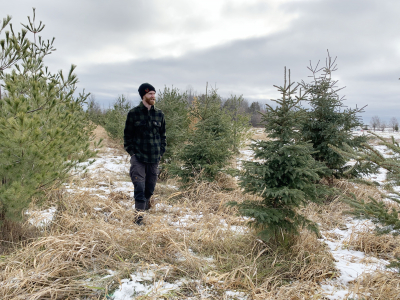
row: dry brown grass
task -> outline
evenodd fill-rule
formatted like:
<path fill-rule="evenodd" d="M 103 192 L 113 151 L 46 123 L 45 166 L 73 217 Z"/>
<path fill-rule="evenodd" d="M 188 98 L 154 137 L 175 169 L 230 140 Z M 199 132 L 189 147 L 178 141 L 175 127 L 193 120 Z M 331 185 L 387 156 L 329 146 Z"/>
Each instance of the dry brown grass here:
<path fill-rule="evenodd" d="M 23 223 L 10 220 L 7 219 L 2 221 L 2 226 L 0 226 L 0 238 L 1 236 L 0 245 L 0 255 L 6 255 L 13 252 L 16 249 L 30 242 L 30 240 L 37 238 L 40 234 L 39 230 L 36 227 L 32 226 L 28 223 Z"/>
<path fill-rule="evenodd" d="M 251 138 L 255 140 L 268 140 L 268 136 L 265 132 L 265 129 L 263 128 L 256 128 L 254 127 L 250 129 L 251 133 Z"/>
<path fill-rule="evenodd" d="M 87 191 L 71 194 L 57 192 L 52 196 L 58 205 L 57 217 L 41 236 L 4 259 L 0 264 L 1 276 L 0 299 L 58 299 L 91 297 L 102 299 L 107 291 L 116 288 L 120 279 L 125 278 L 135 270 L 150 264 L 169 267 L 169 273 L 162 278 L 171 282 L 183 277 L 192 280 L 200 280 L 204 285 L 214 284 L 216 290 L 241 289 L 253 294 L 256 300 L 264 293 L 276 293 L 291 280 L 301 280 L 310 285 L 332 276 L 335 271 L 332 257 L 323 244 L 308 232 L 302 232 L 290 252 L 279 249 L 272 249 L 260 240 L 245 225 L 245 220 L 236 215 L 235 208 L 226 207 L 226 203 L 233 200 L 242 201 L 244 196 L 238 188 L 226 192 L 225 187 L 234 184 L 228 178 L 220 178 L 219 182 L 198 184 L 184 191 L 176 191 L 173 182 L 158 185 L 155 196 L 158 200 L 158 206 L 145 215 L 145 227 L 134 226 L 134 214 L 130 197 L 125 192 L 110 192 L 105 199 Z M 113 277 L 102 279 L 109 269 L 117 271 Z M 178 299 L 187 297 L 183 293 Z M 82 181 L 82 185 L 87 187 L 87 183 Z"/>
<path fill-rule="evenodd" d="M 321 230 L 330 230 L 335 228 L 346 229 L 346 225 L 350 217 L 347 213 L 352 210 L 349 205 L 342 201 L 343 197 L 350 197 L 354 194 L 359 199 L 364 199 L 368 201 L 370 195 L 376 199 L 381 200 L 381 193 L 376 186 L 370 186 L 348 182 L 347 180 L 334 180 L 333 187 L 340 191 L 340 194 L 322 204 L 311 203 L 306 207 L 301 210 L 301 211 L 306 217 L 315 222 L 321 224 Z"/>
<path fill-rule="evenodd" d="M 63 234 L 47 236 L 32 243 L 22 249 L 16 253 L 6 261 L 6 268 L 2 262 L 1 282 L 2 280 L 0 291 L 1 299 L 62 299 L 71 294 L 82 297 L 85 296 L 93 295 L 93 291 L 89 283 L 84 280 L 88 277 L 90 278 L 96 275 L 100 275 L 105 273 L 104 269 L 98 269 L 99 266 L 104 266 L 111 267 L 115 264 L 113 258 L 118 252 L 118 247 L 114 247 L 103 240 L 108 238 L 104 232 L 92 230 L 93 232 L 82 232 L 71 234 Z"/>
<path fill-rule="evenodd" d="M 271 290 L 265 289 L 260 289 L 259 293 L 256 293 L 253 297 L 254 300 L 304 300 L 313 299 L 317 300 L 322 299 L 329 299 L 322 296 L 321 289 L 319 285 L 315 282 L 311 281 L 297 281 L 292 284 L 280 286 L 274 286 Z"/>
<path fill-rule="evenodd" d="M 122 144 L 121 143 L 111 139 L 108 135 L 106 131 L 102 126 L 98 125 L 97 125 L 93 132 L 95 142 L 99 142 L 101 139 L 102 141 L 101 145 L 103 146 L 99 150 L 100 153 L 104 153 L 107 149 L 108 148 L 112 148 L 114 152 L 114 153 L 123 154 L 125 153 L 125 151 Z"/>
<path fill-rule="evenodd" d="M 342 194 L 346 195 L 350 194 L 354 194 L 358 199 L 363 199 L 367 200 L 369 196 L 379 200 L 381 199 L 381 193 L 379 189 L 375 186 L 370 186 L 361 184 L 357 184 L 350 182 L 346 180 L 335 180 L 334 183 L 334 187 L 335 187 L 340 190 Z"/>
<path fill-rule="evenodd" d="M 372 273 L 364 274 L 354 281 L 350 291 L 352 294 L 357 296 L 362 299 L 369 300 L 375 299 L 396 300 L 400 299 L 400 274 L 392 272 L 378 270 L 378 271 Z"/>
<path fill-rule="evenodd" d="M 224 291 L 231 289 L 243 291 L 252 299 L 275 299 L 279 300 L 324 299 L 319 283 L 337 276 L 334 260 L 327 246 L 313 234 L 305 230 L 293 240 L 291 248 L 271 246 L 258 239 L 254 231 L 247 227 L 245 219 L 237 215 L 236 208 L 225 205 L 231 201 L 242 201 L 250 195 L 244 195 L 233 178 L 221 175 L 215 182 L 198 182 L 184 190 L 176 190 L 177 182 L 173 179 L 157 184 L 154 197 L 157 206 L 144 215 L 145 226 L 134 225 L 135 212 L 132 208 L 133 202 L 127 191 L 115 191 L 116 183 L 122 178 L 120 174 L 87 174 L 71 180 L 76 193 L 67 193 L 60 189 L 49 194 L 46 205 L 58 205 L 57 216 L 50 225 L 40 231 L 23 245 L 18 243 L 9 254 L 0 260 L 0 299 L 105 299 L 106 294 L 118 287 L 121 280 L 138 270 L 143 270 L 152 266 L 158 276 L 168 283 L 186 277 L 187 283 L 167 299 L 202 299 L 202 288 L 211 287 L 216 292 L 209 299 L 225 299 Z M 348 217 L 343 213 L 350 208 L 338 198 L 321 205 L 313 204 L 302 210 L 307 217 L 321 224 L 322 231 L 344 226 Z M 397 274 L 391 282 L 388 273 L 382 272 L 373 277 L 364 276 L 354 283 L 352 291 L 358 295 L 369 292 L 373 295 L 382 295 L 386 297 L 373 299 L 393 299 L 398 281 Z M 369 232 L 364 233 L 357 230 L 349 243 L 351 247 L 374 254 L 390 253 L 394 256 L 398 251 L 397 240 L 372 239 Z M 335 181 L 335 185 L 346 194 L 352 193 L 366 199 L 369 194 L 378 199 L 380 193 L 374 188 L 358 186 L 344 181 Z M 114 147 L 100 127 L 96 135 L 105 137 L 105 148 Z M 252 137 L 260 140 L 266 138 L 262 130 Z M 162 296 L 154 293 L 141 299 L 158 299 Z M 113 276 L 106 278 L 107 270 L 116 271 Z M 378 289 L 379 285 L 385 286 L 384 291 Z M 104 187 L 105 191 L 99 193 L 99 187 Z"/>
<path fill-rule="evenodd" d="M 357 229 L 353 230 L 348 239 L 344 242 L 349 248 L 363 252 L 377 257 L 381 257 L 387 259 L 393 258 L 394 254 L 394 251 L 400 247 L 400 237 L 389 234 L 377 235 L 373 228 L 372 229 L 369 224 L 367 225 L 359 226 Z"/>

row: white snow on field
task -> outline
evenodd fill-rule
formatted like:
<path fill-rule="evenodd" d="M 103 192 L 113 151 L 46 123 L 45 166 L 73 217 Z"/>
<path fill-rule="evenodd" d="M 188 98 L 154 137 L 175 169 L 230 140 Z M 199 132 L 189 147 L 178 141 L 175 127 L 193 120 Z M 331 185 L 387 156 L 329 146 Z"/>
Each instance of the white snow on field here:
<path fill-rule="evenodd" d="M 29 223 L 37 227 L 44 227 L 50 223 L 52 221 L 57 210 L 56 207 L 50 207 L 50 208 L 40 211 L 27 211 L 26 214 L 30 216 L 28 220 Z"/>
<path fill-rule="evenodd" d="M 345 296 L 348 296 L 348 292 L 346 288 L 349 283 L 355 280 L 359 276 L 364 273 L 372 272 L 380 268 L 383 269 L 389 262 L 385 260 L 372 257 L 368 257 L 368 260 L 365 260 L 366 256 L 364 252 L 351 250 L 344 246 L 345 242 L 349 239 L 352 232 L 355 228 L 366 226 L 374 228 L 372 222 L 364 220 L 363 221 L 359 221 L 349 218 L 345 230 L 335 229 L 323 232 L 324 242 L 328 245 L 335 260 L 337 269 L 340 270 L 340 277 L 324 282 L 321 286 L 325 293 L 323 294 L 330 299 L 346 299 Z M 337 239 L 335 240 L 328 238 L 333 234 Z"/>
<path fill-rule="evenodd" d="M 185 281 L 179 281 L 172 283 L 164 282 L 163 278 L 157 279 L 154 270 L 162 270 L 162 268 L 159 268 L 155 265 L 151 265 L 147 270 L 139 271 L 134 273 L 130 275 L 130 279 L 122 279 L 120 287 L 115 291 L 113 295 L 113 299 L 118 300 L 128 300 L 135 299 L 134 297 L 146 295 L 146 296 L 151 298 L 155 298 L 162 295 L 174 290 L 178 290 Z"/>
<path fill-rule="evenodd" d="M 336 229 L 324 232 L 323 233 L 325 243 L 329 246 L 332 254 L 336 261 L 336 268 L 340 271 L 340 275 L 338 278 L 324 282 L 321 286 L 324 291 L 324 296 L 333 300 L 346 299 L 350 296 L 347 288 L 348 284 L 356 279 L 362 274 L 372 272 L 378 269 L 385 269 L 385 265 L 389 263 L 387 260 L 379 259 L 368 255 L 368 260 L 365 259 L 367 256 L 362 252 L 347 249 L 344 244 L 349 238 L 353 230 L 363 226 L 367 226 L 371 228 L 375 227 L 373 223 L 367 220 L 358 221 L 350 217 L 346 225 L 347 229 L 345 230 Z M 378 175 L 377 173 L 367 178 L 377 182 L 383 185 L 386 181 L 386 170 L 380 167 Z M 390 149 L 382 145 L 377 145 L 373 147 L 380 152 L 385 157 L 390 157 L 392 154 Z M 336 241 L 325 237 L 332 233 L 339 237 Z M 381 131 L 377 133 L 386 138 L 392 137 L 393 133 L 386 133 L 384 136 Z M 400 138 L 400 133 L 394 133 L 394 138 L 398 141 Z"/>

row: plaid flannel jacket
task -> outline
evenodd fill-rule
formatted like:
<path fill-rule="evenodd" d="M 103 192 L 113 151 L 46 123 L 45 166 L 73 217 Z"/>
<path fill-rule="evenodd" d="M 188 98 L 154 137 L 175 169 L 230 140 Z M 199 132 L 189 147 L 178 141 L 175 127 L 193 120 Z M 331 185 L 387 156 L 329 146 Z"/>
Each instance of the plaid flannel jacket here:
<path fill-rule="evenodd" d="M 138 160 L 145 163 L 158 163 L 161 156 L 165 153 L 166 142 L 165 119 L 162 111 L 152 106 L 150 110 L 147 109 L 142 102 L 138 106 L 130 110 L 128 114 L 124 131 L 124 148 L 131 156 L 135 155 Z"/>

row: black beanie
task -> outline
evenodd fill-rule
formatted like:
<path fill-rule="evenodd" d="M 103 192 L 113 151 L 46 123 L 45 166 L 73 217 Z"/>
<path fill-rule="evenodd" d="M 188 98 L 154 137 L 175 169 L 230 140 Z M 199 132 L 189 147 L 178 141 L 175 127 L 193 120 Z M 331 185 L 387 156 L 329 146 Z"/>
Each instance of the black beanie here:
<path fill-rule="evenodd" d="M 151 91 L 157 92 L 156 91 L 155 89 L 151 84 L 147 83 L 142 83 L 144 84 L 141 84 L 138 90 L 140 96 L 142 100 L 143 98 L 143 96 L 147 93 Z"/>

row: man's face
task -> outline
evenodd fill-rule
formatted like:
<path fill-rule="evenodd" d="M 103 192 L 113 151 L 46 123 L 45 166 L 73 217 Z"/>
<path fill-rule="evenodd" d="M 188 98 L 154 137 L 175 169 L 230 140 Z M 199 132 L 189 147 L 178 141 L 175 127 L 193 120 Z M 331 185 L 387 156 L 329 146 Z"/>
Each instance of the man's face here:
<path fill-rule="evenodd" d="M 157 94 L 153 91 L 151 91 L 147 93 L 143 96 L 143 99 L 146 103 L 150 105 L 154 105 L 155 103 L 155 94 Z"/>

